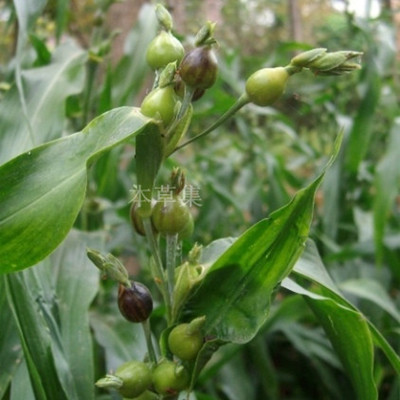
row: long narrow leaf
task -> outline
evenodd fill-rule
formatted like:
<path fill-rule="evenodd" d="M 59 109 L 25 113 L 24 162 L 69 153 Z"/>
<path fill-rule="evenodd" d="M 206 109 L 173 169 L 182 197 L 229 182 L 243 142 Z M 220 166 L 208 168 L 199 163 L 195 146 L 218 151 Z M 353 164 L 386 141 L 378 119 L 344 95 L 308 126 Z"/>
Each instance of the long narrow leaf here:
<path fill-rule="evenodd" d="M 56 279 L 54 284 L 57 301 L 57 309 L 59 317 L 60 331 L 60 338 L 62 342 L 62 349 L 70 371 L 78 398 L 88 400 L 94 399 L 94 367 L 92 338 L 89 323 L 89 308 L 99 288 L 99 272 L 86 256 L 86 247 L 102 248 L 104 240 L 101 235 L 79 232 L 73 230 L 61 246 L 50 257 L 52 270 Z"/>
<path fill-rule="evenodd" d="M 311 216 L 313 196 L 318 183 L 297 195 L 290 205 L 272 214 L 270 218 L 260 222 L 245 233 L 212 265 L 204 281 L 190 302 L 189 309 L 194 316 L 206 315 L 206 324 L 205 329 L 207 333 L 216 335 L 218 339 L 240 343 L 244 343 L 252 339 L 267 317 L 272 295 L 275 289 L 289 272 L 302 251 L 304 241 L 307 236 Z"/>
<path fill-rule="evenodd" d="M 9 274 L 4 277 L 6 284 L 6 289 L 8 301 L 11 307 L 18 329 L 35 396 L 39 400 L 52 399 L 69 400 L 77 396 L 68 395 L 60 381 L 57 371 L 55 361 L 52 350 L 52 345 L 49 332 L 46 327 L 46 323 L 43 316 L 39 311 L 38 304 L 30 291 L 28 282 L 32 282 L 32 279 L 26 274 L 31 271 L 26 271 L 25 273 Z"/>
<path fill-rule="evenodd" d="M 400 377 L 400 359 L 399 355 L 388 342 L 381 332 L 377 329 L 375 325 L 368 321 L 369 323 L 370 329 L 373 335 L 373 339 L 375 343 L 384 353 L 396 372 Z"/>
<path fill-rule="evenodd" d="M 319 320 L 344 366 L 356 392 L 358 400 L 377 400 L 378 396 L 373 374 L 374 356 L 373 339 L 366 320 L 359 312 L 347 308 L 328 298 L 323 300 L 306 297 L 307 302 Z"/>
<path fill-rule="evenodd" d="M 296 264 L 293 270 L 295 274 L 307 279 L 319 285 L 325 289 L 324 295 L 335 300 L 339 303 L 352 310 L 358 312 L 362 315 L 359 310 L 348 301 L 341 293 L 329 276 L 317 251 L 315 244 L 308 240 L 306 249 L 301 258 Z M 390 345 L 379 330 L 374 325 L 371 321 L 367 320 L 367 322 L 371 330 L 375 344 L 379 346 L 386 356 L 396 372 L 400 375 L 400 357 Z M 363 316 L 360 318 L 364 319 L 366 317 Z"/>
<path fill-rule="evenodd" d="M 345 292 L 350 293 L 358 297 L 366 299 L 373 302 L 379 306 L 394 318 L 399 325 L 400 323 L 400 313 L 396 306 L 388 294 L 383 286 L 378 282 L 374 280 L 365 278 L 361 278 L 359 279 L 353 279 L 344 281 L 340 285 L 340 289 Z"/>
<path fill-rule="evenodd" d="M 347 373 L 359 400 L 377 400 L 377 389 L 374 381 L 373 372 L 374 358 L 373 339 L 366 320 L 359 312 L 339 302 L 330 296 L 328 291 L 321 294 L 317 294 L 309 291 L 287 278 L 282 284 L 287 289 L 295 293 L 303 295 L 308 304 L 317 317 L 330 340 Z"/>
<path fill-rule="evenodd" d="M 374 237 L 378 263 L 383 262 L 383 243 L 385 228 L 391 208 L 398 193 L 400 178 L 400 168 L 397 167 L 400 156 L 400 118 L 396 118 L 393 126 L 390 132 L 386 153 L 378 165 L 375 172 L 375 189 L 376 193 L 374 201 Z"/>
<path fill-rule="evenodd" d="M 301 253 L 305 242 L 307 238 L 312 217 L 315 193 L 323 178 L 324 172 L 306 188 L 298 192 L 289 204 L 273 213 L 270 218 L 260 221 L 241 236 L 213 263 L 203 281 L 186 308 L 186 312 L 189 318 L 205 315 L 206 320 L 204 329 L 208 335 L 213 335 L 220 340 L 241 343 L 245 343 L 252 339 L 266 320 L 268 316 L 271 300 L 280 283 L 290 272 Z M 335 143 L 334 153 L 328 165 L 332 163 L 340 147 L 341 135 Z"/>
<path fill-rule="evenodd" d="M 87 178 L 87 167 L 104 152 L 119 144 L 132 138 L 152 123 L 143 117 L 136 108 L 123 107 L 106 113 L 95 119 L 81 132 L 43 145 L 21 155 L 0 167 L 0 241 L 2 245 L 0 249 L 0 273 L 20 270 L 33 265 L 53 251 L 70 230 L 84 200 Z"/>
<path fill-rule="evenodd" d="M 372 346 L 373 342 L 381 348 L 397 373 L 400 373 L 400 358 L 376 327 L 354 306 L 342 295 L 327 273 L 319 256 L 315 245 L 309 241 L 306 250 L 299 261 L 293 269 L 294 273 L 319 285 L 319 294 L 313 293 L 287 280 L 283 281 L 283 286 L 292 291 L 306 296 L 307 301 L 329 336 L 336 351 L 347 371 L 359 399 L 377 399 L 377 391 L 373 377 L 374 350 Z"/>
<path fill-rule="evenodd" d="M 41 398 L 53 399 L 56 392 L 61 389 L 68 399 L 94 399 L 94 378 L 93 349 L 88 317 L 88 309 L 98 289 L 99 272 L 86 257 L 86 246 L 101 247 L 102 237 L 97 235 L 72 231 L 66 240 L 48 260 L 27 271 L 7 275 L 4 280 L 9 283 L 9 292 L 8 299 L 16 319 L 27 365 L 36 397 Z M 17 379 L 24 379 L 24 375 L 19 374 Z M 56 398 L 64 398 L 61 392 Z M 18 394 L 17 388 L 12 389 Z"/>
<path fill-rule="evenodd" d="M 22 399 L 27 400 L 36 400 L 31 383 L 31 381 L 25 360 L 22 359 L 17 371 L 13 378 L 10 393 L 10 400 L 18 400 Z"/>
<path fill-rule="evenodd" d="M 343 171 L 344 155 L 342 150 L 339 154 L 335 163 L 327 172 L 322 185 L 322 189 L 324 201 L 323 206 L 323 214 L 321 218 L 323 227 L 324 234 L 331 240 L 335 241 L 338 230 L 341 203 L 340 198 L 340 194 L 342 189 L 343 181 L 342 175 Z"/>
<path fill-rule="evenodd" d="M 5 288 L 5 284 L 4 280 L 0 279 L 0 327 L 2 327 L 0 330 L 0 358 L 1 362 L 0 371 L 0 399 L 3 398 L 12 379 L 21 361 L 22 351 L 21 346 L 19 342 L 17 329 L 13 319 L 13 316 L 7 302 Z"/>
<path fill-rule="evenodd" d="M 353 124 L 348 141 L 346 152 L 346 167 L 352 174 L 356 173 L 360 163 L 365 156 L 371 139 L 372 131 L 372 123 L 377 105 L 379 100 L 381 87 L 381 79 L 378 75 L 377 72 L 372 70 L 368 80 L 368 86 L 355 118 Z"/>
<path fill-rule="evenodd" d="M 155 124 L 138 135 L 136 139 L 136 171 L 138 188 L 138 194 L 139 198 L 134 200 L 139 201 L 140 208 L 142 215 L 147 217 L 151 215 L 151 202 L 154 185 L 155 180 L 162 162 L 164 149 L 163 144 L 164 144 L 158 128 Z"/>
<path fill-rule="evenodd" d="M 22 88 L 13 87 L 6 95 L 0 108 L 0 165 L 28 150 L 45 142 L 58 138 L 63 134 L 65 122 L 65 102 L 67 97 L 82 90 L 84 79 L 84 67 L 87 56 L 85 52 L 72 42 L 67 42 L 53 51 L 51 64 L 38 68 L 29 69 L 21 71 L 20 79 Z"/>

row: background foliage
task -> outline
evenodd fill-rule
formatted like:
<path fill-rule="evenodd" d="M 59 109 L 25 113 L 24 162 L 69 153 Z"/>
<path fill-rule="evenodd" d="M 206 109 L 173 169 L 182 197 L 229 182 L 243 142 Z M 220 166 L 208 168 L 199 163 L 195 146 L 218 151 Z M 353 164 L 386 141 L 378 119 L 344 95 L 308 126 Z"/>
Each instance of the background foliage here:
<path fill-rule="evenodd" d="M 207 244 L 217 239 L 237 237 L 252 225 L 287 203 L 294 194 L 313 180 L 325 164 L 339 129 L 344 131 L 344 142 L 337 160 L 327 172 L 322 187 L 318 189 L 310 242 L 294 273 L 277 294 L 269 316 L 258 335 L 244 347 L 233 343 L 222 347 L 199 378 L 197 399 L 354 399 L 351 383 L 360 378 L 348 375 L 345 353 L 359 353 L 366 363 L 372 363 L 372 344 L 384 339 L 378 335 L 369 337 L 370 342 L 360 347 L 349 341 L 347 350 L 335 342 L 335 334 L 323 318 L 328 312 L 334 319 L 338 304 L 355 320 L 348 326 L 341 322 L 342 332 L 368 329 L 353 307 L 358 308 L 399 353 L 400 257 L 400 170 L 397 163 L 400 156 L 399 71 L 395 45 L 396 31 L 387 7 L 377 19 L 363 19 L 350 14 L 334 12 L 325 2 L 318 2 L 320 20 L 312 22 L 308 14 L 304 42 L 294 42 L 288 33 L 288 18 L 281 2 L 248 2 L 247 6 L 231 0 L 220 10 L 225 22 L 218 27 L 220 73 L 216 85 L 197 103 L 190 135 L 195 135 L 228 108 L 242 91 L 246 77 L 261 66 L 286 65 L 293 52 L 313 47 L 350 48 L 365 52 L 362 72 L 339 79 L 294 76 L 283 98 L 272 108 L 246 107 L 235 118 L 204 139 L 180 151 L 160 173 L 166 178 L 177 161 L 185 169 L 189 183 L 200 189 L 201 206 L 194 208 L 196 227 L 193 239 L 184 243 L 184 252 L 196 241 Z M 141 332 L 124 321 L 115 308 L 116 287 L 109 281 L 99 281 L 98 273 L 85 258 L 85 246 L 111 251 L 121 258 L 134 277 L 149 282 L 148 270 L 139 268 L 149 259 L 143 239 L 133 235 L 128 218 L 130 194 L 135 171 L 132 145 L 116 146 L 95 161 L 88 171 L 86 199 L 69 236 L 56 251 L 32 269 L 3 277 L 0 284 L 0 330 L 0 399 L 62 398 L 109 399 L 109 393 L 95 391 L 93 381 L 130 358 L 141 358 L 146 351 Z M 151 85 L 143 54 L 147 45 L 157 32 L 153 8 L 144 4 L 124 39 L 123 51 L 116 55 L 118 39 L 108 18 L 115 6 L 108 1 L 17 1 L 0 3 L 0 164 L 55 138 L 68 138 L 101 113 L 120 106 L 137 105 Z M 381 350 L 375 352 L 374 368 L 365 379 L 374 380 L 381 399 L 396 400 L 400 392 L 399 376 Z M 199 3 L 194 1 L 186 5 L 186 21 L 176 25 L 187 44 L 196 27 Z M 325 265 L 333 281 L 319 286 L 323 279 L 307 276 L 314 265 Z M 254 13 L 273 17 L 270 23 L 246 24 Z M 153 322 L 160 330 L 162 309 L 156 309 Z M 64 205 L 61 198 L 58 210 L 62 213 Z M 356 388 L 361 399 L 369 398 Z M 46 378 L 40 386 L 38 376 Z"/>

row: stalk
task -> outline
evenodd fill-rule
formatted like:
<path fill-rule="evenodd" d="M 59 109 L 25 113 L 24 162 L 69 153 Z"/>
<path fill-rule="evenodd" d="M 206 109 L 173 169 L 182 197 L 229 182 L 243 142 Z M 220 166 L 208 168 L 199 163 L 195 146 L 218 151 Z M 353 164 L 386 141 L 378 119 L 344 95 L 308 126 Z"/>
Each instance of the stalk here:
<path fill-rule="evenodd" d="M 153 345 L 151 335 L 151 330 L 149 318 L 141 323 L 144 333 L 147 347 L 148 351 L 149 358 L 151 362 L 156 363 L 157 359 L 155 351 Z"/>
<path fill-rule="evenodd" d="M 249 103 L 248 96 L 244 92 L 238 99 L 225 113 L 210 126 L 205 130 L 196 136 L 190 139 L 181 145 L 176 147 L 174 151 L 173 150 L 171 154 L 193 142 L 205 136 L 214 130 L 232 116 L 238 111 L 245 105 Z"/>
<path fill-rule="evenodd" d="M 176 252 L 178 241 L 178 233 L 173 235 L 166 235 L 166 264 L 168 284 L 168 289 L 170 301 L 172 306 L 173 300 L 174 287 L 175 277 L 175 272 L 176 260 L 177 252 Z"/>
<path fill-rule="evenodd" d="M 157 241 L 156 240 L 154 235 L 150 217 L 144 217 L 143 220 L 143 224 L 146 236 L 148 240 L 149 246 L 154 259 L 154 262 L 156 275 L 153 274 L 153 278 L 158 284 L 160 290 L 166 307 L 167 317 L 169 324 L 171 320 L 171 302 L 169 293 L 168 282 L 166 281 L 162 262 Z"/>
<path fill-rule="evenodd" d="M 250 102 L 250 101 L 246 93 L 243 93 L 231 107 L 218 119 L 210 126 L 205 130 L 196 136 L 190 139 L 181 145 L 176 147 L 171 153 L 172 154 L 180 149 L 197 140 L 207 135 L 221 125 L 228 119 L 234 115 L 237 112 L 244 106 Z M 301 71 L 303 69 L 295 66 L 289 65 L 285 67 L 285 68 L 290 76 Z"/>
<path fill-rule="evenodd" d="M 189 107 L 190 106 L 192 97 L 193 97 L 194 89 L 189 87 L 185 87 L 185 91 L 182 104 L 176 117 L 172 124 L 168 129 L 166 135 L 167 138 L 170 138 L 174 133 L 174 132 L 182 118 L 185 114 Z"/>

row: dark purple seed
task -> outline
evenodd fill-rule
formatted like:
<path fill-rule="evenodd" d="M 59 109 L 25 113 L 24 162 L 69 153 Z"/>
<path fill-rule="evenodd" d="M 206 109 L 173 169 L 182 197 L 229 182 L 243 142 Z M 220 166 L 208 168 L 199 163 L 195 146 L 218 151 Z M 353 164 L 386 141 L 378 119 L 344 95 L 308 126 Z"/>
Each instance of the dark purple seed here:
<path fill-rule="evenodd" d="M 132 282 L 131 287 L 128 288 L 120 284 L 118 291 L 118 306 L 121 313 L 126 319 L 132 322 L 142 322 L 149 318 L 153 308 L 153 302 L 151 294 L 145 285 L 137 282 Z"/>
<path fill-rule="evenodd" d="M 186 54 L 181 63 L 179 69 L 179 74 L 182 79 L 188 86 L 199 89 L 206 89 L 212 86 L 216 80 L 218 67 L 216 57 L 212 49 L 207 46 L 202 46 L 200 47 L 196 47 Z"/>

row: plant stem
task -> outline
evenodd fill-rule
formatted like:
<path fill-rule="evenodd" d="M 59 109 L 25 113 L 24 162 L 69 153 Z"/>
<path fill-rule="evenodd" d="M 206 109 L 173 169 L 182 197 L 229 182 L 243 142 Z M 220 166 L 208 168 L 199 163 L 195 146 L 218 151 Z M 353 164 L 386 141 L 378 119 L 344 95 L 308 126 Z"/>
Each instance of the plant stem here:
<path fill-rule="evenodd" d="M 166 307 L 167 320 L 169 324 L 171 320 L 171 304 L 168 287 L 168 282 L 166 281 L 162 262 L 159 250 L 158 244 L 154 235 L 150 217 L 144 217 L 143 220 L 143 224 L 146 236 L 148 240 L 149 246 L 154 259 L 156 275 L 153 274 L 153 278 L 156 282 L 160 290 Z"/>
<path fill-rule="evenodd" d="M 168 139 L 173 136 L 174 132 L 183 116 L 184 116 L 189 107 L 191 103 L 191 101 L 194 91 L 194 89 L 189 87 L 185 87 L 185 91 L 182 104 L 177 115 L 175 119 L 171 125 L 168 129 L 166 135 L 167 139 Z"/>
<path fill-rule="evenodd" d="M 176 252 L 178 241 L 178 234 L 172 235 L 166 235 L 166 264 L 168 284 L 168 289 L 171 305 L 173 305 L 173 297 L 174 287 L 175 275 L 176 257 L 177 253 Z"/>
<path fill-rule="evenodd" d="M 284 67 L 290 76 L 300 72 L 302 72 L 303 68 L 301 67 L 295 66 L 290 64 Z"/>
<path fill-rule="evenodd" d="M 141 323 L 145 335 L 146 343 L 148 351 L 149 358 L 151 362 L 156 363 L 157 361 L 156 353 L 155 352 L 152 341 L 151 334 L 150 320 L 148 319 Z"/>
<path fill-rule="evenodd" d="M 249 100 L 246 94 L 244 92 L 238 99 L 221 117 L 205 130 L 201 133 L 194 137 L 190 139 L 181 145 L 176 147 L 174 151 L 171 154 L 193 142 L 205 136 L 214 130 L 232 116 L 238 111 L 245 105 L 249 103 Z"/>

